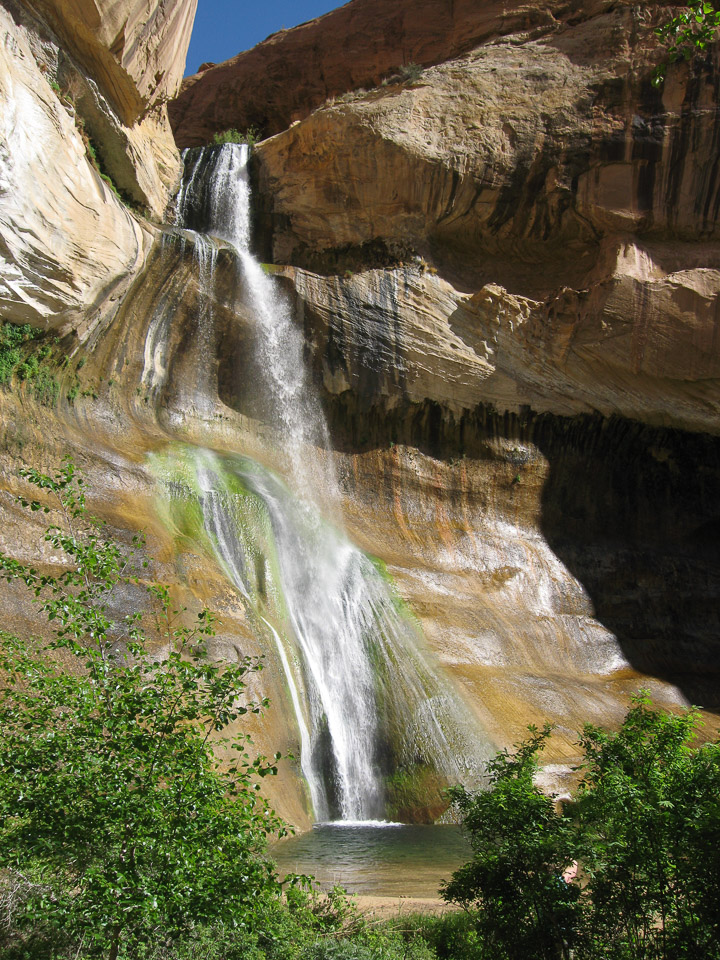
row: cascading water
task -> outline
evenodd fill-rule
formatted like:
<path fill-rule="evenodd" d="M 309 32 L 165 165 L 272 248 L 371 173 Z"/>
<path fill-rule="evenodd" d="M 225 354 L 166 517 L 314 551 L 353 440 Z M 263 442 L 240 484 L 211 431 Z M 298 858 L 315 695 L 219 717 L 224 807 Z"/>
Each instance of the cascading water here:
<path fill-rule="evenodd" d="M 297 719 L 307 744 L 300 756 L 316 815 L 324 820 L 339 813 L 343 819 L 360 820 L 382 815 L 383 799 L 376 753 L 378 738 L 375 680 L 365 641 L 362 619 L 357 615 L 357 578 L 351 568 L 358 552 L 310 512 L 307 505 L 293 498 L 272 474 L 249 462 L 232 464 L 230 479 L 224 476 L 228 466 L 211 453 L 197 451 L 195 462 L 205 526 L 235 582 L 246 596 L 256 597 L 260 590 L 251 583 L 247 565 L 240 556 L 237 521 L 232 514 L 232 498 L 228 498 L 228 480 L 239 480 L 258 497 L 269 520 L 277 564 L 277 585 L 286 613 L 283 633 L 292 635 L 304 665 L 299 680 L 306 693 L 308 719 L 301 712 Z M 291 691 L 297 685 L 294 676 L 287 676 Z"/>
<path fill-rule="evenodd" d="M 302 338 L 286 302 L 249 250 L 250 196 L 247 171 L 248 148 L 240 144 L 194 151 L 186 160 L 186 178 L 178 200 L 178 219 L 189 228 L 202 230 L 235 248 L 244 292 L 259 328 L 258 352 L 273 421 L 294 495 L 277 476 L 245 457 L 226 458 L 204 450 L 188 451 L 183 482 L 186 495 L 198 499 L 207 536 L 259 628 L 269 632 L 277 647 L 298 722 L 302 764 L 316 818 L 361 821 L 381 817 L 385 810 L 384 778 L 396 767 L 434 769 L 450 780 L 466 774 L 486 753 L 458 703 L 418 650 L 416 632 L 373 563 L 321 514 L 335 514 L 338 497 L 329 457 L 312 453 L 327 446 L 326 427 L 304 367 Z"/>
<path fill-rule="evenodd" d="M 293 319 L 292 311 L 276 284 L 250 252 L 250 190 L 247 165 L 250 148 L 243 144 L 226 144 L 220 148 L 212 147 L 186 152 L 192 154 L 178 200 L 176 215 L 180 222 L 195 229 L 201 229 L 232 246 L 236 251 L 242 280 L 257 326 L 256 346 L 258 365 L 263 371 L 268 412 L 285 454 L 287 470 L 305 497 L 319 485 L 321 489 L 319 499 L 323 509 L 334 508 L 338 496 L 332 469 L 321 470 L 318 458 L 308 458 L 307 445 L 328 448 L 327 429 L 318 400 L 308 381 L 303 355 L 303 337 Z"/>

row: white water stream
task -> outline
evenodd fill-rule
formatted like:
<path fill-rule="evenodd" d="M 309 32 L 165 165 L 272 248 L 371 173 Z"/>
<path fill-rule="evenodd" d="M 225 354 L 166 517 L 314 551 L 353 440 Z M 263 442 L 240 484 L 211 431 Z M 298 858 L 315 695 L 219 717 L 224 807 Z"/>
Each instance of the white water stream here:
<path fill-rule="evenodd" d="M 258 622 L 263 624 L 276 644 L 299 728 L 302 769 L 317 820 L 369 821 L 384 816 L 384 777 L 395 764 L 433 768 L 451 780 L 466 776 L 485 752 L 461 707 L 418 649 L 418 634 L 373 563 L 335 526 L 322 517 L 337 514 L 338 493 L 328 454 L 326 424 L 304 368 L 302 335 L 280 290 L 250 253 L 250 194 L 247 169 L 248 148 L 237 144 L 192 152 L 177 207 L 179 221 L 200 228 L 236 249 L 241 283 L 258 327 L 259 368 L 264 371 L 266 398 L 284 458 L 291 491 L 278 477 L 247 458 L 224 458 L 209 451 L 195 450 L 190 455 L 194 486 L 202 511 L 204 526 L 229 576 Z"/>

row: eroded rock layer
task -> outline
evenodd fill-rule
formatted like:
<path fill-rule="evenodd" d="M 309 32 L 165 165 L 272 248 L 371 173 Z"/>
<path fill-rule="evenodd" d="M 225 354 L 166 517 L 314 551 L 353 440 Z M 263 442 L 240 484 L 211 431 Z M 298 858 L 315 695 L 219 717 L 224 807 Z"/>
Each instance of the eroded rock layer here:
<path fill-rule="evenodd" d="M 717 428 L 717 179 L 711 174 L 718 114 L 713 63 L 675 68 L 661 93 L 650 86 L 654 13 L 619 7 L 535 41 L 505 37 L 459 59 L 427 70 L 416 82 L 378 90 L 316 111 L 305 121 L 263 143 L 257 151 L 258 178 L 263 199 L 259 220 L 273 239 L 265 254 L 281 262 L 306 265 L 318 273 L 351 271 L 380 259 L 413 260 L 451 285 L 452 289 L 432 275 L 414 283 L 426 291 L 408 295 L 408 307 L 421 320 L 409 326 L 406 341 L 430 337 L 436 308 L 414 309 L 421 300 L 436 301 L 444 332 L 433 331 L 456 375 L 467 362 L 456 401 L 466 405 L 469 395 L 516 411 L 524 404 L 562 414 L 591 410 L 715 432 Z M 333 280 L 329 289 L 312 295 L 332 311 L 346 295 Z"/>
<path fill-rule="evenodd" d="M 513 34 L 527 37 L 551 34 L 570 22 L 589 17 L 617 5 L 604 0 L 539 3 L 516 1 L 510 3 L 488 2 L 479 5 L 471 0 L 420 0 L 412 5 L 403 0 L 387 0 L 383 4 L 372 0 L 352 0 L 332 12 L 290 30 L 273 34 L 256 47 L 220 64 L 205 63 L 198 74 L 185 80 L 179 97 L 171 104 L 171 119 L 178 143 L 183 147 L 206 144 L 214 133 L 233 128 L 244 130 L 252 125 L 269 137 L 304 117 L 327 99 L 360 88 L 376 86 L 388 78 L 406 75 L 413 67 L 427 66 L 457 57 L 495 38 Z"/>
<path fill-rule="evenodd" d="M 715 54 L 670 69 L 663 90 L 649 83 L 659 53 L 652 32 L 665 10 L 622 3 L 488 4 L 355 0 L 323 19 L 271 38 L 255 51 L 191 81 L 175 110 L 184 143 L 207 139 L 216 129 L 257 123 L 272 133 L 254 152 L 256 243 L 291 302 L 305 337 L 305 359 L 330 427 L 327 451 L 307 443 L 307 461 L 335 463 L 346 530 L 392 580 L 428 654 L 495 745 L 511 745 L 532 721 L 557 723 L 546 782 L 557 787 L 578 755 L 574 736 L 583 721 L 616 724 L 639 685 L 663 704 L 700 703 L 708 709 L 708 734 L 717 726 L 720 458 L 718 306 L 720 255 L 717 221 L 718 98 Z M 20 512 L 13 496 L 28 493 L 19 466 L 53 467 L 70 451 L 92 484 L 92 507 L 122 540 L 140 526 L 148 530 L 149 577 L 170 583 L 179 606 L 217 610 L 222 622 L 212 653 L 225 659 L 263 652 L 268 664 L 251 693 L 273 697 L 273 709 L 253 729 L 260 750 L 300 753 L 300 735 L 278 654 L 259 631 L 193 511 L 172 508 L 175 482 L 156 467 L 199 447 L 251 457 L 265 468 L 284 468 L 263 387 L 265 361 L 245 279 L 228 244 L 161 226 L 122 204 L 100 172 L 158 217 L 177 179 L 179 156 L 167 138 L 162 102 L 175 85 L 193 3 L 65 4 L 47 0 L 31 9 L 8 0 L 0 10 L 3 144 L 0 148 L 0 296 L 5 320 L 53 332 L 43 343 L 46 385 L 12 376 L 1 389 L 2 550 L 46 564 L 56 563 L 42 545 L 43 517 Z M 310 812 L 298 770 L 287 767 L 269 791 L 282 814 L 307 826 Z M 39 629 L 38 610 L 4 584 L 2 606 L 22 633 Z M 427 67 L 330 104 L 325 97 L 376 82 L 412 62 Z M 141 593 L 126 594 L 117 613 L 141 605 Z M 99 147 L 99 170 L 88 153 L 88 138 Z M 89 31 L 73 30 L 80 11 Z"/>

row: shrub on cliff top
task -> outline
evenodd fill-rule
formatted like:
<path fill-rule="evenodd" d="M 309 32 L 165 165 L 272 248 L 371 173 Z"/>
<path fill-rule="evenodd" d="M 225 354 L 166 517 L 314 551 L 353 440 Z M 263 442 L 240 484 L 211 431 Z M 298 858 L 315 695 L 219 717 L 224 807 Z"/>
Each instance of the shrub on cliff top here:
<path fill-rule="evenodd" d="M 259 141 L 260 137 L 259 130 L 254 126 L 249 126 L 243 134 L 234 128 L 219 132 L 214 134 L 212 142 L 213 145 L 220 145 L 228 143 L 245 144 L 252 146 Z"/>

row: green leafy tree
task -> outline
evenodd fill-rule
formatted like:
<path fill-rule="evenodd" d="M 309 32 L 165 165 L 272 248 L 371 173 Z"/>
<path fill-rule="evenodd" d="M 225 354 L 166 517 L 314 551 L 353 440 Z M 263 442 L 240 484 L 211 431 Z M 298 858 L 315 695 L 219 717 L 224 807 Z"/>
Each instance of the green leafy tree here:
<path fill-rule="evenodd" d="M 451 788 L 450 796 L 468 832 L 473 852 L 473 858 L 457 871 L 441 891 L 443 898 L 477 911 L 478 926 L 489 956 L 511 960 L 550 959 L 568 956 L 574 941 L 578 917 L 578 889 L 563 880 L 562 875 L 575 859 L 574 844 L 570 821 L 555 809 L 553 802 L 534 785 L 533 778 L 538 769 L 538 756 L 550 734 L 547 726 L 540 731 L 531 726 L 529 739 L 517 745 L 513 754 L 501 750 L 489 765 L 490 787 L 485 791 L 471 794 L 462 787 Z"/>
<path fill-rule="evenodd" d="M 567 955 L 571 947 L 576 960 L 720 960 L 720 744 L 692 745 L 700 719 L 697 709 L 675 714 L 653 708 L 646 694 L 637 694 L 619 731 L 612 732 L 587 724 L 579 740 L 584 753 L 583 776 L 570 816 L 562 816 L 533 783 L 538 754 L 550 731 L 536 731 L 510 755 L 504 750 L 490 764 L 490 789 L 475 795 L 456 787 L 451 794 L 470 836 L 474 856 L 447 884 L 442 895 L 473 910 L 489 957 L 544 958 Z M 557 879 L 572 860 L 579 860 L 581 881 L 565 885 Z"/>
<path fill-rule="evenodd" d="M 86 511 L 84 485 L 70 460 L 53 477 L 29 469 L 23 475 L 44 493 L 44 502 L 23 500 L 29 510 L 48 510 L 52 500 L 64 519 L 44 536 L 65 567 L 62 573 L 47 573 L 0 554 L 0 575 L 25 585 L 45 612 L 54 634 L 51 642 L 25 641 L 5 631 L 0 635 L 0 863 L 2 867 L 6 957 L 22 938 L 44 936 L 54 949 L 72 944 L 72 956 L 137 956 L 140 942 L 161 938 L 172 940 L 200 924 L 243 925 L 260 902 L 278 900 L 280 889 L 265 853 L 267 835 L 284 832 L 281 822 L 258 795 L 258 779 L 275 772 L 274 761 L 248 757 L 248 736 L 225 741 L 229 762 L 219 764 L 212 745 L 228 726 L 248 711 L 259 713 L 268 703 L 245 701 L 246 679 L 262 666 L 253 658 L 225 666 L 209 660 L 205 643 L 213 633 L 213 617 L 204 610 L 189 627 L 182 622 L 184 611 L 173 610 L 167 587 L 142 585 L 141 537 L 126 555 Z M 117 592 L 147 588 L 156 613 L 150 636 L 139 612 L 117 620 Z"/>
<path fill-rule="evenodd" d="M 595 955 L 634 958 L 694 958 L 702 960 L 720 956 L 720 747 L 715 743 L 692 749 L 699 718 L 697 709 L 678 715 L 652 708 L 646 694 L 639 694 L 617 734 L 587 725 L 580 740 L 586 757 L 577 810 L 583 862 L 588 878 L 584 894 L 591 902 L 589 932 Z"/>
<path fill-rule="evenodd" d="M 668 22 L 657 29 L 655 33 L 667 48 L 669 61 L 690 60 L 695 53 L 702 52 L 717 39 L 720 22 L 720 3 L 709 0 L 694 0 Z M 655 70 L 652 83 L 656 86 L 660 86 L 665 78 L 667 63 L 662 63 Z"/>

